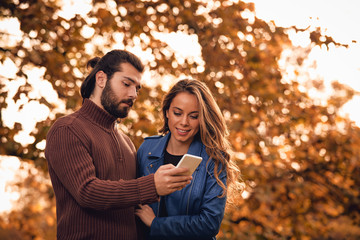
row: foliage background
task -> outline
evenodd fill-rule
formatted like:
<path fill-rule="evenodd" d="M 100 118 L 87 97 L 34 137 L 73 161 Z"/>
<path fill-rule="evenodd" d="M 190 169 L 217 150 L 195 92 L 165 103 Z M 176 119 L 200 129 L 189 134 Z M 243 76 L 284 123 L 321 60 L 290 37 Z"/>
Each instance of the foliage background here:
<path fill-rule="evenodd" d="M 204 81 L 213 92 L 228 122 L 235 160 L 241 169 L 246 189 L 235 204 L 229 205 L 218 238 L 223 239 L 356 239 L 360 238 L 359 189 L 359 158 L 360 130 L 349 120 L 338 115 L 340 107 L 358 93 L 346 86 L 334 82 L 335 93 L 323 106 L 298 89 L 297 77 L 285 80 L 278 63 L 284 49 L 292 49 L 294 53 L 287 61 L 299 69 L 311 48 L 318 45 L 326 47 L 332 44 L 344 47 L 318 29 L 310 33 L 311 44 L 303 49 L 292 46 L 286 29 L 249 15 L 254 9 L 254 4 L 240 1 L 175 1 L 171 0 L 117 1 L 92 0 L 92 9 L 87 16 L 77 15 L 69 19 L 60 17 L 61 1 L 51 0 L 27 0 L 17 1 L 3 0 L 0 4 L 0 19 L 16 18 L 20 21 L 21 39 L 15 42 L 5 33 L 1 33 L 0 62 L 11 59 L 18 68 L 17 76 L 12 79 L 1 77 L 0 103 L 2 110 L 6 108 L 9 96 L 5 83 L 19 78 L 26 79 L 12 98 L 17 102 L 26 98 L 27 102 L 36 101 L 50 109 L 50 115 L 43 121 L 38 122 L 31 134 L 36 139 L 32 144 L 24 145 L 15 140 L 22 127 L 20 119 L 11 129 L 3 123 L 6 116 L 0 115 L 1 146 L 0 155 L 18 156 L 24 163 L 30 164 L 27 177 L 19 176 L 14 186 L 22 194 L 17 207 L 0 217 L 0 239 L 54 239 L 56 230 L 54 196 L 48 179 L 46 161 L 40 144 L 44 141 L 48 130 L 56 118 L 76 110 L 81 106 L 79 87 L 88 71 L 85 67 L 88 60 L 95 56 L 101 56 L 115 46 L 130 50 L 139 48 L 149 56 L 145 61 L 149 75 L 157 84 L 145 85 L 129 117 L 124 121 L 121 129 L 131 137 L 138 148 L 145 136 L 157 134 L 160 118 L 159 112 L 164 85 L 170 85 L 176 79 L 188 76 Z M 181 58 L 168 44 L 158 39 L 158 33 L 170 33 L 174 32 L 195 35 L 201 48 L 201 59 Z M 31 94 L 33 88 L 27 70 L 36 67 L 44 68 L 43 79 L 51 84 L 61 102 L 65 104 L 66 111 L 59 110 L 59 104 L 55 104 L 43 96 Z M 92 31 L 93 35 L 87 36 L 84 30 Z"/>

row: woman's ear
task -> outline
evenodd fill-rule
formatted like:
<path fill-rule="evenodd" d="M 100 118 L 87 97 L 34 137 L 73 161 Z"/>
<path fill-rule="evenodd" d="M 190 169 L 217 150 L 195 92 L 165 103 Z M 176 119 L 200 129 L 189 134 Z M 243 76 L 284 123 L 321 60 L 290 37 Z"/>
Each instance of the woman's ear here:
<path fill-rule="evenodd" d="M 166 110 L 166 118 L 170 118 L 168 116 L 169 112 L 168 114 L 169 110 Z"/>
<path fill-rule="evenodd" d="M 100 87 L 100 88 L 104 88 L 106 84 L 107 80 L 107 75 L 102 71 L 98 71 L 96 74 L 96 85 Z"/>

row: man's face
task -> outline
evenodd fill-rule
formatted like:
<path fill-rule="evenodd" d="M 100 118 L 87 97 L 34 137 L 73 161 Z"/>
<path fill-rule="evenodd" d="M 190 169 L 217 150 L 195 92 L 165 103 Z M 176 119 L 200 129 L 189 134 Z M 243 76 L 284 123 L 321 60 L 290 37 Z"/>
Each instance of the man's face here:
<path fill-rule="evenodd" d="M 101 103 L 106 111 L 110 114 L 117 118 L 125 118 L 128 114 L 128 113 L 134 102 L 137 97 L 138 92 L 140 88 L 141 73 L 136 70 L 131 64 L 127 63 L 123 63 L 119 66 L 121 66 L 122 72 L 115 72 L 110 80 L 108 79 L 101 95 Z"/>

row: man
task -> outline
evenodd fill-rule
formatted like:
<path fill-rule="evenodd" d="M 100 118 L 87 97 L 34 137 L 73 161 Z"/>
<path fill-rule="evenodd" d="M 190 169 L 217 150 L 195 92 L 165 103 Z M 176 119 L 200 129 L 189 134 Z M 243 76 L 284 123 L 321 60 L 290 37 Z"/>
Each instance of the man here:
<path fill-rule="evenodd" d="M 145 204 L 158 201 L 159 196 L 166 195 L 182 188 L 191 181 L 191 177 L 178 175 L 187 171 L 187 169 L 180 169 L 170 165 L 165 165 L 154 174 L 136 179 L 136 150 L 133 144 L 125 134 L 117 131 L 115 124 L 117 119 L 126 117 L 138 94 L 143 68 L 141 61 L 134 55 L 128 52 L 114 49 L 101 58 L 94 58 L 87 64 L 94 68 L 81 86 L 81 92 L 83 99 L 83 106 L 74 113 L 57 120 L 48 132 L 45 153 L 48 162 L 49 172 L 56 197 L 57 215 L 57 239 L 97 239 L 101 240 L 122 239 L 130 240 L 137 238 L 134 209 L 139 204 Z"/>

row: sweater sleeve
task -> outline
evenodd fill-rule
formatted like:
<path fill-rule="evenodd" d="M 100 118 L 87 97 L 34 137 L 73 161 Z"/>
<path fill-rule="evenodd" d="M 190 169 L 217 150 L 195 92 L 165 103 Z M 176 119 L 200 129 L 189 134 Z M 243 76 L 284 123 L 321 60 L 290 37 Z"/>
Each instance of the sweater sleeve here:
<path fill-rule="evenodd" d="M 69 192 L 79 205 L 86 208 L 90 208 L 98 210 L 103 210 L 113 208 L 124 208 L 141 204 L 151 203 L 157 201 L 158 197 L 156 191 L 153 174 L 140 178 L 129 180 L 121 180 L 117 181 L 103 180 L 97 178 L 94 164 L 91 156 L 85 146 L 67 126 L 62 126 L 48 134 L 45 153 L 51 170 L 62 186 Z"/>

